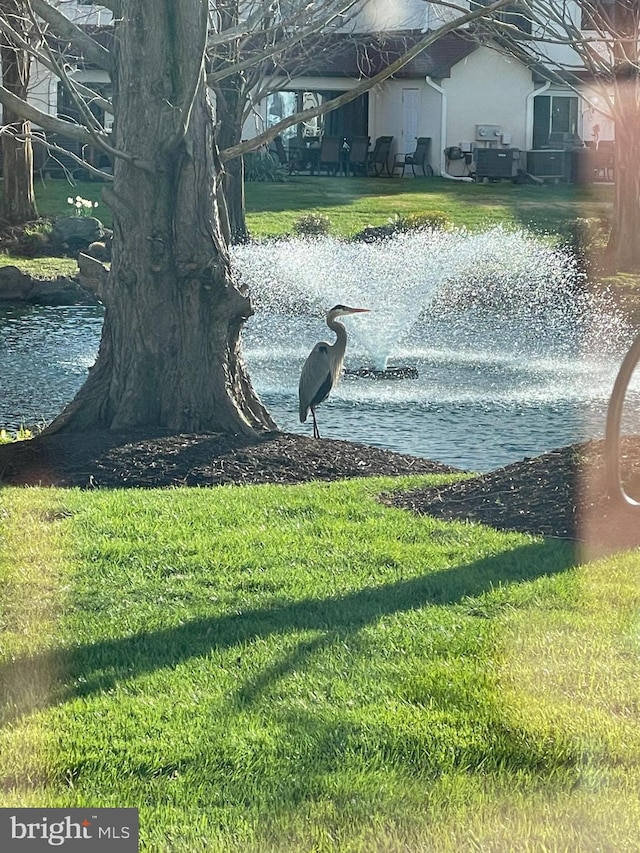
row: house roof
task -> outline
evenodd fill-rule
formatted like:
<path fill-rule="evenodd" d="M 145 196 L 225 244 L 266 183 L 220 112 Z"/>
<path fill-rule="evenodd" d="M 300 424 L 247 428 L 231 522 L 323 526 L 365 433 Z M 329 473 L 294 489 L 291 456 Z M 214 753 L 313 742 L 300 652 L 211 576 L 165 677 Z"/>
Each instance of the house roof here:
<path fill-rule="evenodd" d="M 311 76 L 362 78 L 372 77 L 394 62 L 425 37 L 425 32 L 408 30 L 375 34 L 363 34 L 333 33 L 320 36 L 312 50 L 306 50 L 304 54 L 291 55 L 279 63 L 279 68 L 291 74 Z M 449 77 L 452 67 L 469 55 L 478 47 L 477 43 L 453 32 L 439 39 L 429 47 L 422 51 L 393 76 L 400 78 L 422 78 L 429 76 L 439 79 Z"/>
<path fill-rule="evenodd" d="M 319 35 L 312 45 L 307 40 L 300 48 L 280 57 L 274 62 L 273 73 L 285 73 L 297 76 L 309 76 L 363 78 L 372 77 L 397 60 L 424 38 L 427 33 L 419 30 L 405 30 L 378 34 L 333 32 Z M 425 49 L 393 75 L 398 78 L 422 78 L 429 76 L 439 79 L 449 77 L 453 67 L 480 46 L 473 40 L 452 32 L 440 38 L 429 47 Z M 82 26 L 84 30 L 101 45 L 110 50 L 113 46 L 114 34 L 113 25 L 101 26 Z M 70 45 L 65 43 L 64 51 L 68 57 L 81 58 L 81 54 Z M 250 42 L 245 48 L 256 49 Z"/>

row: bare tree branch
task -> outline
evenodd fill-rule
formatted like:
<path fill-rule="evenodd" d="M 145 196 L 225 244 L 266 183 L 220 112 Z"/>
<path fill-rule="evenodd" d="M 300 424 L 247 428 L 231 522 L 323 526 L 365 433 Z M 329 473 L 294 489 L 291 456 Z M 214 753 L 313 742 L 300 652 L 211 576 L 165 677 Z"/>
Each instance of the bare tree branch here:
<path fill-rule="evenodd" d="M 113 69 L 112 58 L 108 50 L 97 43 L 94 39 L 62 13 L 45 0 L 28 0 L 33 12 L 48 24 L 55 35 L 72 43 L 78 47 L 85 58 L 100 68 L 112 73 Z"/>
<path fill-rule="evenodd" d="M 453 32 L 462 26 L 478 19 L 490 17 L 493 13 L 507 5 L 511 0 L 498 0 L 488 6 L 465 14 L 443 25 L 420 40 L 401 57 L 372 77 L 365 79 L 342 95 L 316 107 L 302 111 L 284 119 L 250 140 L 244 141 L 221 152 L 220 156 L 223 162 L 256 149 L 269 142 L 287 128 L 311 118 L 323 115 L 353 100 L 387 79 L 402 68 L 416 56 L 449 32 Z"/>

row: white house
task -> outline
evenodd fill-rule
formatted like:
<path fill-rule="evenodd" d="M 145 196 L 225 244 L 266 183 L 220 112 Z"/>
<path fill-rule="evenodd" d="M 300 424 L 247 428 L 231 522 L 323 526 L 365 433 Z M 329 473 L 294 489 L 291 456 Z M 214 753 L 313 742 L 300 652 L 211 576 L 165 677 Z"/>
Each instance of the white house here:
<path fill-rule="evenodd" d="M 613 126 L 602 97 L 585 83 L 580 95 L 557 75 L 554 83 L 541 73 L 541 63 L 535 66 L 501 51 L 496 43 L 480 44 L 463 31 L 444 36 L 385 82 L 353 102 L 302 128 L 286 130 L 285 137 L 324 132 L 346 136 L 365 135 L 373 139 L 388 135 L 393 137 L 391 154 L 413 152 L 418 136 L 431 139 L 430 165 L 435 173 L 459 177 L 469 174 L 475 167 L 474 151 L 485 148 L 526 151 L 567 147 L 581 140 L 589 142 L 613 140 Z M 261 104 L 244 130 L 248 137 L 308 104 L 322 102 L 355 86 L 363 75 L 371 76 L 434 28 L 457 13 L 436 3 L 405 0 L 391 3 L 380 0 L 369 0 L 363 13 L 349 28 L 359 34 L 361 45 L 354 38 L 351 53 L 339 52 L 339 60 L 333 59 L 331 50 L 321 50 L 306 74 L 282 81 L 283 90 Z M 581 62 L 570 45 L 549 45 L 546 49 L 550 68 L 562 62 L 579 70 Z M 526 171 L 529 163 L 556 178 L 563 175 L 549 159 L 542 157 L 520 158 L 520 166 Z M 509 10 L 504 13 L 511 24 L 531 31 L 531 23 Z M 578 7 L 573 3 L 573 16 L 579 22 Z M 381 35 L 367 37 L 364 33 L 378 33 L 384 29 Z M 346 34 L 334 33 L 334 42 Z"/>
<path fill-rule="evenodd" d="M 464 32 L 448 34 L 426 49 L 385 82 L 341 108 L 303 126 L 291 127 L 284 135 L 286 144 L 304 135 L 317 135 L 321 132 L 342 137 L 365 136 L 373 141 L 380 136 L 393 136 L 391 154 L 412 152 L 419 137 L 430 138 L 429 162 L 434 173 L 464 178 L 474 167 L 477 149 L 534 151 L 567 139 L 612 140 L 614 128 L 598 95 L 586 89 L 582 96 L 560 81 L 551 83 L 536 69 L 488 44 L 480 44 Z M 367 0 L 357 14 L 324 36 L 326 47 L 342 42 L 342 50 L 317 50 L 308 62 L 304 73 L 282 79 L 280 89 L 259 103 L 244 128 L 247 139 L 304 107 L 322 102 L 354 87 L 365 76 L 372 76 L 453 14 L 448 8 L 420 0 Z M 53 114 L 73 116 L 74 107 L 63 88 L 44 68 L 35 66 L 31 99 L 38 107 Z M 107 26 L 111 21 L 111 12 L 92 0 L 57 0 L 61 10 L 77 22 L 91 28 Z M 78 63 L 72 74 L 75 80 L 89 83 L 108 94 L 109 82 L 106 73 Z M 573 60 L 570 46 L 550 46 L 549 51 L 564 51 L 566 60 Z"/>

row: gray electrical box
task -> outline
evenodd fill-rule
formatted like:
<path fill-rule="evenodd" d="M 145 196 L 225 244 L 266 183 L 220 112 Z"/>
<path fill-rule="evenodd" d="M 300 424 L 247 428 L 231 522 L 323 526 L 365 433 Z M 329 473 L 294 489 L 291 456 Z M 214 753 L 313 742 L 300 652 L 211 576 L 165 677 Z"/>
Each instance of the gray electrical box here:
<path fill-rule="evenodd" d="M 527 165 L 526 170 L 528 174 L 544 179 L 561 180 L 565 179 L 567 175 L 567 162 L 568 153 L 564 150 L 542 149 L 528 150 L 526 155 Z"/>
<path fill-rule="evenodd" d="M 476 180 L 490 179 L 511 179 L 517 176 L 520 163 L 520 150 L 515 148 L 502 149 L 492 148 L 477 148 L 475 152 Z"/>

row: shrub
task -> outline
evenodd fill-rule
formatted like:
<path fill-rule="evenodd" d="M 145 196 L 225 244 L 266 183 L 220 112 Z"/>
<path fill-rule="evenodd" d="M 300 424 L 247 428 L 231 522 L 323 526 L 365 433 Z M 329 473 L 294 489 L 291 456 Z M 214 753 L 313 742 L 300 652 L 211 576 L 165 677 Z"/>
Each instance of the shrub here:
<path fill-rule="evenodd" d="M 331 224 L 330 219 L 327 215 L 318 213 L 310 213 L 297 218 L 294 222 L 293 227 L 296 234 L 300 236 L 325 236 L 329 234 Z"/>
<path fill-rule="evenodd" d="M 0 249 L 10 254 L 30 258 L 51 254 L 49 246 L 52 228 L 51 222 L 47 219 L 39 219 L 20 226 L 10 226 L 3 229 L 0 235 Z"/>
<path fill-rule="evenodd" d="M 420 230 L 424 229 L 443 230 L 450 228 L 453 224 L 451 218 L 446 212 L 439 210 L 432 210 L 419 213 L 413 213 L 399 218 L 400 226 L 400 230 Z"/>
<path fill-rule="evenodd" d="M 399 230 L 394 220 L 390 220 L 387 224 L 376 226 L 368 226 L 361 231 L 356 233 L 353 237 L 354 241 L 368 243 L 390 238 Z"/>
<path fill-rule="evenodd" d="M 415 213 L 406 215 L 396 214 L 383 225 L 377 226 L 369 226 L 354 235 L 354 240 L 362 242 L 372 242 L 393 237 L 397 233 L 426 229 L 439 230 L 444 230 L 451 227 L 453 223 L 449 215 L 443 211 L 436 210 L 419 213 Z"/>
<path fill-rule="evenodd" d="M 30 440 L 33 436 L 33 431 L 23 426 L 22 426 L 12 434 L 4 428 L 0 429 L 0 444 L 5 444 L 17 441 Z"/>
<path fill-rule="evenodd" d="M 266 150 L 262 150 L 244 155 L 244 177 L 247 182 L 286 182 L 287 172 L 276 157 Z"/>

